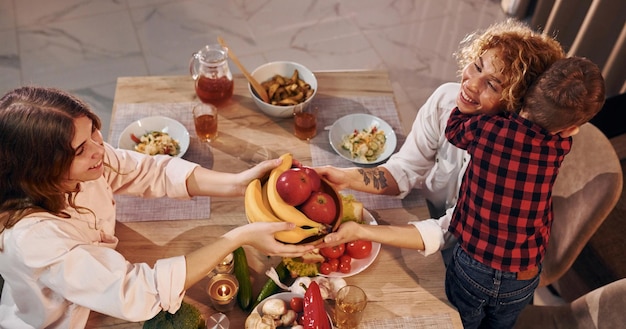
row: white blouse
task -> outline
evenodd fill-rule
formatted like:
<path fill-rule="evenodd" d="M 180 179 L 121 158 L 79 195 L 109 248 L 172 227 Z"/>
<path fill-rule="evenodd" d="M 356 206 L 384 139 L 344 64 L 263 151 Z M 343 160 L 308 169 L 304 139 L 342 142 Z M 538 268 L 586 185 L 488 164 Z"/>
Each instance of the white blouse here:
<path fill-rule="evenodd" d="M 439 250 L 453 242 L 453 237 L 448 232 L 448 228 L 452 211 L 455 205 L 462 178 L 469 161 L 469 156 L 466 151 L 460 149 L 449 143 L 445 136 L 445 129 L 450 113 L 456 106 L 456 100 L 460 91 L 460 83 L 447 83 L 438 87 L 419 110 L 411 130 L 399 151 L 392 156 L 383 166 L 389 171 L 397 182 L 400 192 L 399 197 L 404 197 L 414 188 L 420 189 L 422 194 L 440 212 L 446 211 L 445 215 L 438 219 L 433 219 L 411 222 L 419 230 L 425 245 L 424 255 L 429 255 Z"/>
<path fill-rule="evenodd" d="M 189 198 L 185 181 L 197 165 L 178 158 L 167 156 L 147 156 L 134 152 L 116 149 L 105 143 L 105 163 L 109 163 L 115 170 L 105 169 L 104 175 L 96 180 L 82 183 L 76 198 L 76 204 L 86 209 L 65 209 L 71 218 L 63 218 L 46 213 L 34 213 L 24 218 L 13 227 L 0 234 L 0 272 L 6 281 L 0 300 L 0 328 L 84 328 L 91 310 L 130 321 L 143 321 L 151 318 L 163 309 L 173 313 L 180 307 L 184 293 L 183 288 L 186 275 L 184 256 L 161 259 L 152 267 L 145 263 L 131 264 L 115 250 L 118 240 L 115 234 L 115 201 L 112 194 L 128 194 L 147 197 Z"/>

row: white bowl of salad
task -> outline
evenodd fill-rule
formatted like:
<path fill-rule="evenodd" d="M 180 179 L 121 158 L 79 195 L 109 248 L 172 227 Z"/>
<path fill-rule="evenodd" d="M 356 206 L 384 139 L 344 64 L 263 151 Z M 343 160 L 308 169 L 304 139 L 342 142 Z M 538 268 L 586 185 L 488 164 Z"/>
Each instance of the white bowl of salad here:
<path fill-rule="evenodd" d="M 385 121 L 375 116 L 368 114 L 351 114 L 338 119 L 331 127 L 329 131 L 329 140 L 332 148 L 342 157 L 352 162 L 359 164 L 376 164 L 388 159 L 395 150 L 397 142 L 397 139 L 392 127 Z"/>
<path fill-rule="evenodd" d="M 132 150 L 151 155 L 157 155 L 161 154 L 179 157 L 182 157 L 188 149 L 190 142 L 190 136 L 188 131 L 183 124 L 173 119 L 162 116 L 153 116 L 140 119 L 134 122 L 125 128 L 121 134 L 118 141 L 118 147 L 124 149 Z"/>

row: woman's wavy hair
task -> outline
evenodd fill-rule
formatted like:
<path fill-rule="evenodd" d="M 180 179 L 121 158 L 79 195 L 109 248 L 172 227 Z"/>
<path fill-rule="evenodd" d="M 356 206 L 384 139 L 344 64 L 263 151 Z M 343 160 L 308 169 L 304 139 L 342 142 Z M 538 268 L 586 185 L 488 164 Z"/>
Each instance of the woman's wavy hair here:
<path fill-rule="evenodd" d="M 64 217 L 70 217 L 63 211 L 68 205 L 76 208 L 72 199 L 76 191 L 68 191 L 63 184 L 75 156 L 75 151 L 71 144 L 75 132 L 74 119 L 87 116 L 92 122 L 95 129 L 101 129 L 101 122 L 98 116 L 90 110 L 89 106 L 79 99 L 61 90 L 50 88 L 28 86 L 15 89 L 4 95 L 0 101 L 0 232 L 11 227 L 29 213 L 43 211 Z"/>
<path fill-rule="evenodd" d="M 501 74 L 509 79 L 503 85 L 503 89 L 501 97 L 501 103 L 507 111 L 519 111 L 525 94 L 527 90 L 541 73 L 545 71 L 552 64 L 565 56 L 564 52 L 560 43 L 547 34 L 534 31 L 529 26 L 515 19 L 507 19 L 506 21 L 495 23 L 482 32 L 478 31 L 465 37 L 461 44 L 459 51 L 455 54 L 461 70 L 468 64 L 473 62 L 480 56 L 490 49 L 497 49 L 499 65 L 502 69 Z"/>

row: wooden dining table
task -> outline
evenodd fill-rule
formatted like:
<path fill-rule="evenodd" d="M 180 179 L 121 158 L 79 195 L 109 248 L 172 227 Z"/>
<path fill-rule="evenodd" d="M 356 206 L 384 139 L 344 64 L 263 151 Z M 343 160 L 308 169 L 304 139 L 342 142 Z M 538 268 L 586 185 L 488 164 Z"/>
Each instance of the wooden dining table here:
<path fill-rule="evenodd" d="M 364 288 L 369 301 L 360 328 L 462 328 L 459 314 L 446 298 L 444 290 L 445 267 L 439 253 L 426 257 L 413 250 L 401 249 L 383 245 L 376 259 L 360 273 L 345 278 L 346 282 Z M 297 139 L 293 134 L 292 118 L 280 119 L 267 116 L 258 109 L 250 97 L 247 83 L 243 76 L 236 75 L 234 95 L 227 103 L 219 106 L 219 135 L 216 141 L 202 146 L 208 160 L 203 164 L 215 170 L 229 172 L 238 172 L 249 168 L 265 158 L 270 158 L 288 152 L 305 165 L 312 165 L 310 142 Z M 117 250 L 131 262 L 153 264 L 158 259 L 185 254 L 210 242 L 233 228 L 247 223 L 244 208 L 243 197 L 229 198 L 210 197 L 210 213 L 209 218 L 188 218 L 172 220 L 168 218 L 153 218 L 147 221 L 117 221 L 116 234 L 120 241 Z M 120 121 L 128 104 L 177 104 L 198 102 L 193 81 L 189 76 L 118 77 L 110 127 L 132 123 Z M 359 70 L 355 71 L 328 71 L 314 72 L 319 83 L 316 98 L 339 99 L 349 97 L 393 97 L 393 91 L 386 71 Z M 405 225 L 408 221 L 428 218 L 428 211 L 424 205 L 369 210 L 379 225 Z M 248 246 L 244 246 L 249 266 L 255 297 L 267 279 L 265 272 L 280 262 L 280 257 L 269 257 Z M 186 291 L 185 300 L 198 308 L 206 318 L 217 312 L 212 307 L 206 292 L 208 277 Z M 87 328 L 142 328 L 142 322 L 129 322 L 92 311 Z M 248 313 L 236 307 L 225 314 L 230 320 L 230 328 L 243 328 Z M 327 134 L 323 127 L 318 127 L 318 134 Z M 116 146 L 118 142 L 109 137 L 109 142 Z M 190 129 L 191 138 L 197 138 Z"/>

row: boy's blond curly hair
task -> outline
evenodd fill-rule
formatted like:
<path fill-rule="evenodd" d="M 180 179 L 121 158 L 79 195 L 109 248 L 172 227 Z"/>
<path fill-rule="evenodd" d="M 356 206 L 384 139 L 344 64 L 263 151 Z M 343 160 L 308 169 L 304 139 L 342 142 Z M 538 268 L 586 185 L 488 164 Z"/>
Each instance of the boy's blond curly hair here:
<path fill-rule="evenodd" d="M 559 42 L 547 34 L 534 31 L 527 25 L 514 19 L 509 19 L 492 25 L 482 32 L 478 31 L 466 36 L 462 42 L 459 51 L 455 54 L 461 69 L 470 63 L 490 49 L 497 49 L 499 62 L 498 66 L 502 68 L 501 74 L 509 79 L 503 85 L 501 97 L 501 103 L 507 111 L 519 111 L 524 96 L 527 90 L 540 74 L 556 61 L 566 56 Z"/>

